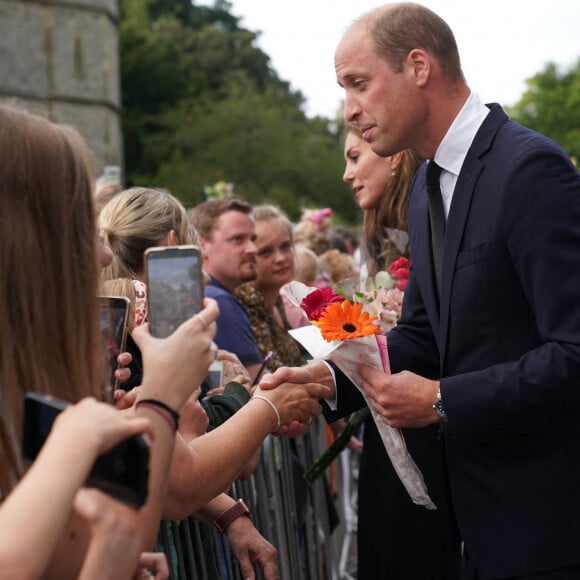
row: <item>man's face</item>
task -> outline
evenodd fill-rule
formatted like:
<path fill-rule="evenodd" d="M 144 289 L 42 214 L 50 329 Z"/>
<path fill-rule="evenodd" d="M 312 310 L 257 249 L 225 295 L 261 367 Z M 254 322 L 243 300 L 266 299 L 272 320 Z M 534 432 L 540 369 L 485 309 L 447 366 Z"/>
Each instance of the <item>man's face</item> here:
<path fill-rule="evenodd" d="M 213 231 L 211 240 L 202 240 L 204 252 L 204 269 L 221 283 L 227 289 L 231 291 L 244 282 L 256 279 L 256 266 L 255 223 L 252 216 L 235 210 L 231 210 L 221 215 L 216 222 L 216 226 Z"/>
<path fill-rule="evenodd" d="M 361 131 L 363 139 L 369 143 L 374 152 L 383 157 L 392 155 L 412 145 L 424 119 L 419 106 L 420 102 L 415 80 L 415 71 L 410 60 L 406 61 L 400 73 L 393 72 L 385 59 L 374 53 L 371 37 L 365 26 L 359 23 L 350 28 L 344 35 L 335 52 L 335 68 L 337 81 L 345 90 L 345 120 L 356 124 Z"/>

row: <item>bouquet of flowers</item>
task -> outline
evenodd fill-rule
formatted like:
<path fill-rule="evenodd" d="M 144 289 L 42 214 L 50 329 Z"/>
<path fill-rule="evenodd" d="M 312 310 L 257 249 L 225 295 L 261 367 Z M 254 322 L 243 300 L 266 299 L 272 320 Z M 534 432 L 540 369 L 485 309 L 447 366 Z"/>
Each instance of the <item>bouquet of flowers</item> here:
<path fill-rule="evenodd" d="M 356 367 L 361 364 L 389 373 L 390 369 L 387 352 L 386 337 L 380 333 L 377 316 L 371 315 L 367 309 L 374 299 L 366 301 L 360 298 L 351 300 L 329 288 L 318 289 L 309 287 L 299 282 L 291 282 L 284 290 L 290 301 L 304 311 L 313 324 L 289 331 L 295 339 L 299 341 L 315 360 L 329 360 L 336 364 L 340 369 L 360 390 L 366 402 L 394 468 L 414 503 L 432 509 L 437 509 L 428 495 L 423 476 L 408 452 L 401 431 L 388 426 L 377 412 L 372 409 L 365 393 L 359 386 L 361 381 Z"/>
<path fill-rule="evenodd" d="M 385 333 L 395 326 L 401 314 L 404 292 L 409 274 L 410 262 L 406 257 L 400 257 L 389 266 L 388 271 L 381 271 L 374 276 L 367 278 L 365 290 L 354 292 L 353 300 L 365 304 L 364 308 L 371 316 L 375 316 L 381 332 Z"/>

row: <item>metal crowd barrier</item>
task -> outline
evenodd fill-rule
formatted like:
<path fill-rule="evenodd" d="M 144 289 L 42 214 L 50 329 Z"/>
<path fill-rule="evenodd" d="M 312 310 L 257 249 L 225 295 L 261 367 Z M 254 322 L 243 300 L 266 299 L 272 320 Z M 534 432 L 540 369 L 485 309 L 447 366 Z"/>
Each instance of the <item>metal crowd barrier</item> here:
<path fill-rule="evenodd" d="M 344 546 L 350 542 L 351 526 L 344 524 L 344 511 L 341 496 L 341 477 L 338 478 L 336 501 L 330 496 L 327 478 L 320 478 L 310 485 L 303 480 L 303 470 L 327 448 L 325 421 L 320 417 L 312 424 L 308 434 L 296 439 L 269 436 L 263 443 L 258 467 L 250 479 L 236 481 L 230 491 L 231 497 L 244 499 L 251 511 L 254 524 L 259 531 L 278 551 L 279 576 L 281 580 L 338 580 L 345 577 L 339 569 L 344 567 Z M 236 561 L 229 548 L 226 538 L 210 525 L 202 524 L 191 518 L 179 521 L 163 522 L 161 532 L 161 547 L 166 553 L 172 569 L 172 580 L 243 580 Z M 257 579 L 262 580 L 263 576 L 260 569 L 256 567 Z"/>

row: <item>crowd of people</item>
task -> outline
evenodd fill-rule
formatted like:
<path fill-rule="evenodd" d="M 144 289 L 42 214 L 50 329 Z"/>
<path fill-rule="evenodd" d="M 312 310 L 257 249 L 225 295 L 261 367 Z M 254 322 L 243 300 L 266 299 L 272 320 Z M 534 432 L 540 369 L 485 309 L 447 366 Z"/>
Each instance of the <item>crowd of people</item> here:
<path fill-rule="evenodd" d="M 124 368 L 116 371 L 118 379 L 138 378 L 138 386 L 115 393 L 115 406 L 101 401 L 107 374 L 99 321 L 98 296 L 105 281 L 116 282 L 118 291 L 140 288 L 143 250 L 151 246 L 194 240 L 182 205 L 167 192 L 137 189 L 118 193 L 96 219 L 89 152 L 81 136 L 74 130 L 7 104 L 0 107 L 1 129 L 9 139 L 2 139 L 2 266 L 5 282 L 2 294 L 2 419 L 0 432 L 2 445 L 0 532 L 3 538 L 0 565 L 4 577 L 91 578 L 130 578 L 156 570 L 157 577 L 167 577 L 167 562 L 153 553 L 161 518 L 178 519 L 197 512 L 202 521 L 217 522 L 228 536 L 246 577 L 254 577 L 253 563 L 261 565 L 265 578 L 277 578 L 276 551 L 240 512 L 240 503 L 223 493 L 250 467 L 265 437 L 283 424 L 297 420 L 306 424 L 322 411 L 318 400 L 328 394 L 324 386 L 311 383 L 300 396 L 282 389 L 269 393 L 242 387 L 250 382 L 234 355 L 225 354 L 246 397 L 238 403 L 239 392 L 222 394 L 213 428 L 208 430 L 208 415 L 198 402 L 201 386 L 218 351 L 214 341 L 219 313 L 217 302 L 206 298 L 202 310 L 165 339 L 154 338 L 148 332 L 146 306 L 133 302 L 132 348 L 118 357 Z M 126 438 L 139 433 L 147 434 L 150 448 L 149 476 L 146 505 L 137 510 L 84 485 L 96 458 Z M 36 461 L 28 470 L 21 457 L 24 394 L 30 389 L 72 404 L 57 419 Z M 148 230 L 147 215 L 158 210 L 153 233 Z M 12 223 L 19 223 L 19 237 L 12 236 Z M 169 223 L 162 220 L 162 213 L 171 214 Z M 141 204 L 144 214 L 132 213 Z M 126 238 L 122 227 L 133 228 Z"/>
<path fill-rule="evenodd" d="M 79 132 L 8 104 L 0 105 L 0 269 L 4 282 L 0 297 L 1 464 L 0 469 L 0 570 L 5 578 L 169 578 L 172 555 L 156 551 L 160 522 L 193 516 L 225 533 L 245 578 L 255 578 L 255 564 L 267 580 L 279 578 L 276 550 L 257 530 L 244 503 L 227 495 L 232 482 L 254 473 L 264 438 L 273 433 L 295 440 L 319 414 L 336 427 L 368 402 L 385 423 L 401 432 L 437 509 L 414 504 L 389 458 L 373 419 L 364 422 L 359 484 L 357 578 L 415 580 L 562 580 L 580 577 L 577 450 L 579 446 L 580 314 L 577 245 L 580 241 L 580 173 L 554 142 L 510 121 L 498 104 L 484 105 L 465 81 L 453 32 L 438 15 L 417 3 L 385 4 L 361 16 L 347 28 L 334 53 L 337 79 L 345 91 L 344 175 L 362 211 L 361 231 L 333 223 L 333 208 L 308 209 L 296 225 L 274 204 L 253 205 L 231 194 L 187 208 L 171 193 L 161 188 L 96 186 L 89 151 Z M 311 358 L 288 331 L 311 323 L 286 297 L 283 289 L 294 280 L 314 288 L 358 289 L 402 256 L 412 263 L 400 320 L 387 334 L 390 374 L 360 364 L 360 384 L 355 385 L 337 364 Z M 151 248 L 194 245 L 201 249 L 204 299 L 200 310 L 164 339 L 150 335 L 145 255 Z M 150 455 L 146 500 L 142 507 L 129 506 L 104 491 L 84 485 L 97 458 L 136 434 L 144 436 Z M 125 296 L 129 301 L 129 334 L 115 374 L 119 386 L 111 403 L 103 401 L 109 375 L 99 323 L 100 294 Z M 56 419 L 37 458 L 30 465 L 22 459 L 24 395 L 31 390 L 69 404 Z M 208 384 L 209 367 L 217 359 L 224 367 L 220 385 Z"/>

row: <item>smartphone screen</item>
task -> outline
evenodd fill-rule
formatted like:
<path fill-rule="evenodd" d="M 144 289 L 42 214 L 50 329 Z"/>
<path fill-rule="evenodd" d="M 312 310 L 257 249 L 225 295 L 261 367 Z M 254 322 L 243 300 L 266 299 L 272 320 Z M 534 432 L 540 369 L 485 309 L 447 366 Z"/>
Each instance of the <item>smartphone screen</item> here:
<path fill-rule="evenodd" d="M 208 374 L 207 379 L 209 383 L 211 389 L 219 388 L 222 386 L 223 376 L 223 369 L 224 365 L 222 361 L 214 361 L 210 366 L 208 370 Z"/>
<path fill-rule="evenodd" d="M 145 252 L 145 260 L 147 284 L 149 320 L 152 336 L 164 338 L 170 335 L 181 323 L 190 318 L 200 311 L 203 297 L 201 277 L 201 253 L 199 248 L 195 246 L 168 246 L 151 248 Z"/>
<path fill-rule="evenodd" d="M 147 497 L 149 474 L 149 446 L 143 436 L 137 435 L 125 440 L 104 454 L 98 457 L 84 485 L 94 487 L 135 508 L 140 508 L 145 502 Z M 47 438 L 57 415 L 67 407 L 68 403 L 42 393 L 28 393 L 24 399 L 23 458 L 31 463 L 36 458 Z"/>
<path fill-rule="evenodd" d="M 100 308 L 100 321 L 106 352 L 108 371 L 107 392 L 105 398 L 106 402 L 112 402 L 112 396 L 113 390 L 119 388 L 118 382 L 115 378 L 115 372 L 118 367 L 117 358 L 120 353 L 124 351 L 126 347 L 127 331 L 127 326 L 130 302 L 127 297 L 115 296 L 99 296 Z"/>

